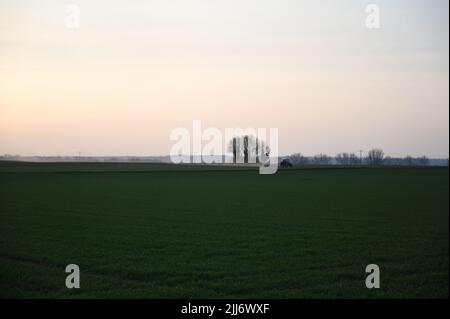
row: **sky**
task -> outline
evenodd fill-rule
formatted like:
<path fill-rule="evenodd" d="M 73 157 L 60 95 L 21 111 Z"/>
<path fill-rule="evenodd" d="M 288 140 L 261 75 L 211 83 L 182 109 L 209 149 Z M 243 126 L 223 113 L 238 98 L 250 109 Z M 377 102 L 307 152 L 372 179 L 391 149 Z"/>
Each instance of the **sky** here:
<path fill-rule="evenodd" d="M 204 128 L 279 128 L 279 153 L 284 154 L 299 152 L 308 155 L 366 151 L 374 147 L 382 148 L 390 156 L 411 156 L 449 157 L 449 4 L 447 0 L 304 0 L 133 0 L 0 0 L 0 154 L 39 155 L 161 155 L 168 154 L 173 144 L 169 137 L 172 130 L 181 126 L 191 130 L 193 120 L 201 120 Z M 380 29 L 366 28 L 366 5 L 376 3 L 380 9 Z M 73 4 L 79 8 L 79 27 L 73 27 Z"/>

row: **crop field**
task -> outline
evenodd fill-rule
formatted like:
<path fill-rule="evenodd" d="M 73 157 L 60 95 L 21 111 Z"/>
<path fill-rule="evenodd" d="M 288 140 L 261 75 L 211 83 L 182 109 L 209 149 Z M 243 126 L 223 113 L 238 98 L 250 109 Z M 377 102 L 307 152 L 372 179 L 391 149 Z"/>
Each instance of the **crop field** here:
<path fill-rule="evenodd" d="M 449 298 L 449 229 L 448 168 L 324 168 L 280 170 L 276 175 L 259 175 L 255 168 L 214 167 L 185 165 L 114 163 L 32 163 L 0 162 L 0 297 L 39 298 L 232 298 Z M 81 272 L 81 289 L 67 289 L 65 285 L 65 267 L 69 264 L 78 264 Z M 365 267 L 369 264 L 378 264 L 381 272 L 381 288 L 368 290 L 365 285 Z"/>

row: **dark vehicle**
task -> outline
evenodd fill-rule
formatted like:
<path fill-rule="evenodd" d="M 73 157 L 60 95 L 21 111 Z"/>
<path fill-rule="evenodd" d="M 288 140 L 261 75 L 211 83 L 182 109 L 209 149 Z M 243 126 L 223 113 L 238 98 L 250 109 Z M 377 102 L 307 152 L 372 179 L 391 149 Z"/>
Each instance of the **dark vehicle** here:
<path fill-rule="evenodd" d="M 288 168 L 293 167 L 293 166 L 292 162 L 288 159 L 283 159 L 280 163 L 280 167 L 283 168 Z"/>

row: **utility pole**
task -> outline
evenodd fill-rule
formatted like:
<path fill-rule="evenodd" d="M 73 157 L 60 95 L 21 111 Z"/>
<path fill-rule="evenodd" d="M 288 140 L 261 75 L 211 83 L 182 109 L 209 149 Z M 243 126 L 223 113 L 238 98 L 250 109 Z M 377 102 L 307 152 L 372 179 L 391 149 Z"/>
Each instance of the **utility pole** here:
<path fill-rule="evenodd" d="M 360 164 L 362 167 L 362 152 L 364 151 L 360 150 Z"/>

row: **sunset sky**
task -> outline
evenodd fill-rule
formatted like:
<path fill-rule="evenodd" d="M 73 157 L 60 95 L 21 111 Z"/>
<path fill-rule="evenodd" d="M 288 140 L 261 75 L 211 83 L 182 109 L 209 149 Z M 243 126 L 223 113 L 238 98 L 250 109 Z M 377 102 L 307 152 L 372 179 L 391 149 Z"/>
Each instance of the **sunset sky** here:
<path fill-rule="evenodd" d="M 180 127 L 192 128 L 192 120 L 201 120 L 205 127 L 277 127 L 279 131 L 279 148 L 282 155 L 300 151 L 305 154 L 352 152 L 378 147 L 393 156 L 411 155 L 415 156 L 448 157 L 449 153 L 449 9 L 447 0 L 383 0 L 377 1 L 337 0 L 189 0 L 134 1 L 116 0 L 0 0 L 0 154 L 41 155 L 146 155 L 167 155 L 172 145 L 169 136 L 172 129 Z M 370 3 L 377 3 L 381 10 L 381 29 L 367 29 L 365 6 Z M 67 4 L 79 5 L 80 11 L 80 28 L 67 28 Z"/>

